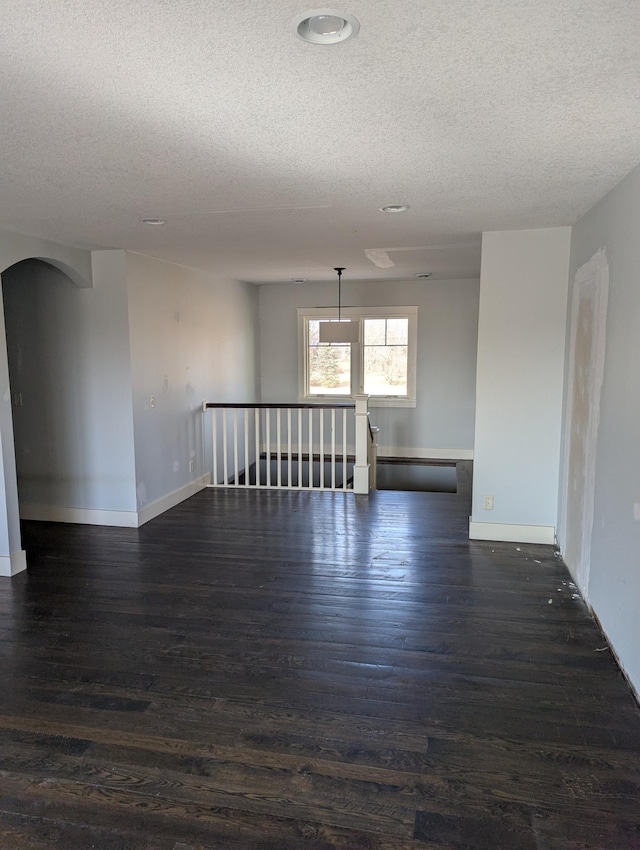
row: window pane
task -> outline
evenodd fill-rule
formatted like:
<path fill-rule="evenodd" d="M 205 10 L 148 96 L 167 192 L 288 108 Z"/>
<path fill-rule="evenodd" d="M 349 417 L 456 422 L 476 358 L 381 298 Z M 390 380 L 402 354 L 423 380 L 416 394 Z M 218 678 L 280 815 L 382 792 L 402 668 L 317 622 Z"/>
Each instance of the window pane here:
<path fill-rule="evenodd" d="M 374 346 L 364 348 L 364 392 L 370 395 L 407 395 L 407 369 L 408 351 L 407 346 Z"/>
<path fill-rule="evenodd" d="M 309 320 L 308 325 L 308 341 L 309 345 L 317 345 L 319 342 L 319 332 L 320 320 Z"/>
<path fill-rule="evenodd" d="M 386 319 L 364 319 L 364 345 L 385 345 L 385 331 Z"/>
<path fill-rule="evenodd" d="M 388 345 L 401 345 L 406 346 L 408 343 L 408 318 L 391 318 L 387 320 L 387 337 L 386 341 Z"/>
<path fill-rule="evenodd" d="M 309 346 L 309 395 L 350 395 L 351 389 L 351 356 L 350 345 L 326 344 L 321 344 L 314 347 Z M 311 338 L 311 327 L 309 331 Z"/>

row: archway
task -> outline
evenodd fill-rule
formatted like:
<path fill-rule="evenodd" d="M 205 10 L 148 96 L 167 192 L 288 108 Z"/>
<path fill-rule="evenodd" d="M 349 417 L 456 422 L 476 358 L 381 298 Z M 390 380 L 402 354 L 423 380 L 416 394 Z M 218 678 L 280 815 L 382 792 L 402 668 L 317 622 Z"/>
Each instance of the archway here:
<path fill-rule="evenodd" d="M 21 544 L 18 478 L 20 467 L 30 469 L 30 464 L 23 465 L 32 446 L 38 448 L 30 460 L 37 463 L 43 450 L 49 443 L 48 436 L 34 411 L 36 391 L 46 378 L 46 370 L 40 375 L 33 367 L 38 358 L 43 362 L 54 363 L 56 351 L 45 352 L 46 343 L 35 320 L 38 314 L 45 320 L 47 305 L 38 306 L 37 291 L 53 281 L 77 293 L 79 288 L 88 288 L 92 284 L 81 273 L 60 259 L 40 256 L 20 259 L 2 271 L 2 297 L 0 313 L 0 336 L 6 340 L 6 346 L 0 341 L 0 435 L 2 455 L 2 467 L 0 474 L 0 575 L 11 576 L 26 569 L 26 557 Z M 27 429 L 23 417 L 14 430 L 14 412 L 24 413 L 27 398 L 29 402 Z M 26 385 L 16 384 L 16 367 L 21 366 L 21 379 L 28 373 Z M 5 297 L 8 293 L 10 305 L 8 314 L 5 308 Z M 16 314 L 21 317 L 16 323 Z M 13 367 L 10 374 L 10 360 Z"/>

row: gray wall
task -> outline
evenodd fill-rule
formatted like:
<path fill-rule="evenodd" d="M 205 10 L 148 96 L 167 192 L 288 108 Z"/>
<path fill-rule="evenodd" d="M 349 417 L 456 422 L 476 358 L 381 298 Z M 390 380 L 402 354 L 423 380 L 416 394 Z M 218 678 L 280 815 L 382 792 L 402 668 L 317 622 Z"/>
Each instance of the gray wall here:
<path fill-rule="evenodd" d="M 575 225 L 572 235 L 570 277 L 601 248 L 605 250 L 609 267 L 609 296 L 607 318 L 605 361 L 597 445 L 594 519 L 591 543 L 591 563 L 587 596 L 636 689 L 640 693 L 640 329 L 640 240 L 637 235 L 640 219 L 640 167 L 638 167 Z"/>
<path fill-rule="evenodd" d="M 90 251 L 75 248 L 46 240 L 7 231 L 0 231 L 0 273 L 4 272 L 9 267 L 25 259 L 43 259 L 66 273 L 73 282 L 80 287 L 90 287 L 92 279 L 92 257 Z"/>
<path fill-rule="evenodd" d="M 258 342 L 257 312 L 258 302 L 257 287 L 132 253 L 127 253 L 127 267 L 137 493 L 138 508 L 142 509 L 196 480 L 204 474 L 201 406 L 203 401 L 246 402 L 259 400 L 257 360 Z M 155 407 L 151 409 L 149 398 L 155 396 Z M 190 461 L 194 461 L 195 470 L 189 471 Z"/>
<path fill-rule="evenodd" d="M 418 306 L 417 405 L 415 409 L 374 408 L 371 414 L 372 422 L 381 427 L 380 440 L 381 447 L 422 449 L 473 449 L 479 280 L 463 280 L 396 281 L 389 283 L 344 280 L 342 289 L 344 306 Z M 296 402 L 298 395 L 298 359 L 297 308 L 337 305 L 337 284 L 333 283 L 264 285 L 260 287 L 260 350 L 262 402 Z"/>
<path fill-rule="evenodd" d="M 28 517 L 131 525 L 148 518 L 153 505 L 201 479 L 204 473 L 201 401 L 254 401 L 258 398 L 257 355 L 258 342 L 257 289 L 251 285 L 220 279 L 180 266 L 121 251 L 93 252 L 93 288 L 80 289 L 56 268 L 31 259 L 12 267 L 3 276 L 12 395 L 18 402 L 13 411 L 21 512 Z M 155 395 L 155 408 L 149 406 L 149 395 Z"/>
<path fill-rule="evenodd" d="M 29 259 L 10 268 L 2 275 L 8 352 L 11 374 L 16 455 L 21 506 L 58 506 L 108 511 L 130 511 L 135 509 L 132 413 L 130 383 L 126 285 L 123 252 L 96 252 L 93 257 L 94 288 L 79 289 L 68 277 L 53 266 Z"/>
<path fill-rule="evenodd" d="M 570 249 L 570 227 L 531 230 L 491 232 L 483 234 L 480 304 L 474 472 L 471 537 L 546 543 L 554 543 L 558 503 L 558 468 L 560 456 L 568 269 Z M 494 496 L 493 510 L 484 509 L 484 496 Z"/>
<path fill-rule="evenodd" d="M 26 563 L 21 546 L 13 429 L 7 354 L 4 329 L 4 312 L 0 311 L 0 411 L 0 434 L 2 465 L 0 476 L 0 575 L 12 575 L 25 568 Z M 88 252 L 40 239 L 0 230 L 0 274 L 16 263 L 32 257 L 45 258 L 68 273 L 78 286 L 91 286 L 91 256 Z"/>

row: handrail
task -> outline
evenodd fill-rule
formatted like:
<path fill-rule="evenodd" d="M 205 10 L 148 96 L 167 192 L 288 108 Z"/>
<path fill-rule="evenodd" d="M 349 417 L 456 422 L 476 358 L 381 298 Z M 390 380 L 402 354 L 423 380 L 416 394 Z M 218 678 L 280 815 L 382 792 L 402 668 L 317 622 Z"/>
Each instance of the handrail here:
<path fill-rule="evenodd" d="M 203 402 L 203 413 L 207 408 L 240 409 L 338 409 L 355 409 L 355 403 L 260 403 L 217 403 Z"/>
<path fill-rule="evenodd" d="M 375 479 L 375 428 L 369 422 L 367 395 L 360 394 L 341 402 L 310 402 L 286 404 L 258 402 L 235 403 L 202 401 L 202 412 L 209 415 L 210 429 L 211 487 L 245 487 L 289 489 L 351 490 L 356 493 L 368 493 Z"/>

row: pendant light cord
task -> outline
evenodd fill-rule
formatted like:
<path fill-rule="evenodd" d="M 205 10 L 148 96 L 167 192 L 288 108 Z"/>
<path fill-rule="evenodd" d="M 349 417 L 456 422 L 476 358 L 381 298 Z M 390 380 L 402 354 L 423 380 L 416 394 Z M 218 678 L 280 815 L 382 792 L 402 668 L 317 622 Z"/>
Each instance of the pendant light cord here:
<path fill-rule="evenodd" d="M 342 273 L 345 269 L 345 267 L 336 267 L 333 269 L 337 272 L 338 278 L 338 321 L 341 322 L 341 281 Z"/>

